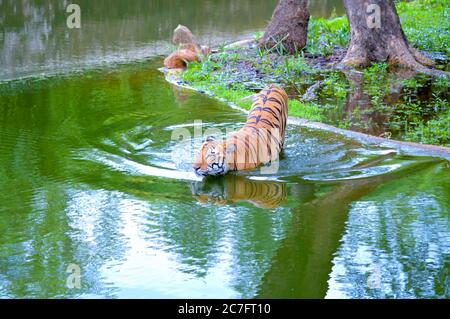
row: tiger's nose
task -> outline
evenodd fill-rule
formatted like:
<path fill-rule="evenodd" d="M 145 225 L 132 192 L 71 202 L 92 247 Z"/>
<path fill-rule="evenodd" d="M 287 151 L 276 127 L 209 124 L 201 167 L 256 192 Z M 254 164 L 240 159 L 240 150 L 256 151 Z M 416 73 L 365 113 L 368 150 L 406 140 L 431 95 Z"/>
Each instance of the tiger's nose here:
<path fill-rule="evenodd" d="M 202 170 L 200 166 L 198 167 L 193 167 L 196 174 L 196 175 L 201 176 L 205 176 L 207 175 L 205 171 Z"/>
<path fill-rule="evenodd" d="M 200 176 L 204 176 L 206 175 L 204 170 L 202 170 L 202 166 L 195 163 L 193 164 L 195 165 L 192 165 L 193 170 L 194 168 L 195 174 L 196 174 Z"/>

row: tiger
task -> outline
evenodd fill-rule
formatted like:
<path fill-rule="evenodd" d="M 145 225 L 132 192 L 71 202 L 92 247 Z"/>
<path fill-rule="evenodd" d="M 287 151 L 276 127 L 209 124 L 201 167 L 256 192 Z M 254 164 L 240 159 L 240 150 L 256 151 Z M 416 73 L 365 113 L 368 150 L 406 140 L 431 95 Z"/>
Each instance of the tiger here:
<path fill-rule="evenodd" d="M 208 136 L 197 153 L 193 165 L 194 172 L 199 176 L 216 175 L 223 175 L 230 171 L 255 169 L 261 165 L 267 164 L 278 159 L 280 151 L 283 149 L 288 113 L 288 97 L 286 92 L 281 88 L 275 84 L 271 84 L 262 90 L 255 96 L 253 105 L 242 128 L 229 134 L 225 141 L 219 141 L 213 136 Z"/>
<path fill-rule="evenodd" d="M 259 208 L 266 209 L 275 209 L 286 201 L 287 197 L 287 188 L 285 183 L 272 181 L 254 180 L 250 180 L 243 176 L 231 174 L 227 175 L 222 178 L 216 178 L 206 179 L 202 182 L 193 182 L 190 186 L 192 194 L 200 203 L 211 203 L 217 205 L 225 205 L 229 203 L 242 202 L 247 202 Z"/>

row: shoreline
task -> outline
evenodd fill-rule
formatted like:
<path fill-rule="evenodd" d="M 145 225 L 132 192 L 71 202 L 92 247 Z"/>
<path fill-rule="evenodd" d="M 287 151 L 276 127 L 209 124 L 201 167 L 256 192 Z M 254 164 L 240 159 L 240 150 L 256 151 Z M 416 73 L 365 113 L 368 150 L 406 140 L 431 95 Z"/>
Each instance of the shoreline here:
<path fill-rule="evenodd" d="M 264 32 L 255 32 L 252 37 L 235 38 L 233 42 L 223 43 L 213 48 L 211 53 L 197 61 L 187 63 L 187 67 L 182 73 L 169 70 L 173 82 L 186 85 L 246 110 L 251 109 L 251 102 L 248 98 L 270 83 L 278 83 L 284 87 L 289 97 L 289 114 L 298 118 L 329 125 L 353 132 L 362 132 L 371 136 L 401 141 L 420 149 L 422 145 L 435 145 L 445 152 L 450 148 L 450 67 L 450 60 L 444 55 L 448 50 L 448 32 L 442 33 L 442 27 L 448 23 L 442 0 L 437 0 L 431 4 L 424 0 L 416 0 L 411 2 L 399 2 L 398 9 L 405 33 L 413 47 L 436 61 L 435 69 L 441 76 L 427 74 L 404 68 L 399 68 L 384 61 L 375 62 L 363 69 L 345 68 L 340 63 L 346 54 L 349 37 L 349 25 L 345 16 L 333 16 L 329 18 L 311 18 L 308 29 L 308 40 L 304 49 L 291 54 L 285 54 L 282 44 L 269 49 L 260 47 L 256 44 Z M 424 8 L 428 10 L 424 19 L 417 21 Z"/>
<path fill-rule="evenodd" d="M 403 141 L 385 138 L 368 134 L 350 130 L 339 128 L 335 126 L 294 116 L 288 116 L 288 124 L 335 133 L 355 140 L 363 144 L 376 144 L 383 147 L 393 148 L 400 154 L 415 156 L 423 156 L 436 157 L 450 161 L 450 147 L 441 146 L 437 145 Z M 170 71 L 164 68 L 159 68 L 158 70 L 163 73 L 167 82 L 173 85 L 200 93 L 224 102 L 230 107 L 238 110 L 244 113 L 248 114 L 249 111 L 223 98 L 219 98 L 211 92 L 200 90 L 192 86 L 188 85 L 178 76 L 175 75 L 180 73 L 180 71 Z M 228 45 L 232 45 L 240 43 L 247 40 L 240 40 Z"/>

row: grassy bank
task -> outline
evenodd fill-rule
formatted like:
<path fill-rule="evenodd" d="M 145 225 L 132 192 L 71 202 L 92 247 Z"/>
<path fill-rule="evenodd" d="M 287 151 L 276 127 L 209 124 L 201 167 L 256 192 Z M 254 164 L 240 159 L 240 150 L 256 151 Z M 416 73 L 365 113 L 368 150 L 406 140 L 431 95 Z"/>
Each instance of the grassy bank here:
<path fill-rule="evenodd" d="M 417 0 L 410 2 L 405 2 L 401 1 L 397 2 L 396 7 L 401 20 L 402 27 L 409 41 L 415 48 L 429 52 L 438 52 L 448 57 L 450 54 L 450 48 L 448 44 L 450 43 L 450 0 Z M 339 46 L 344 47 L 348 43 L 349 37 L 349 25 L 346 17 L 339 17 L 333 16 L 329 19 L 317 18 L 312 17 L 309 25 L 308 36 L 307 50 L 313 54 L 328 55 L 332 54 L 334 47 Z"/>
<path fill-rule="evenodd" d="M 253 46 L 237 49 L 228 49 L 221 47 L 218 53 L 212 54 L 201 63 L 192 63 L 182 75 L 182 79 L 189 85 L 224 99 L 246 109 L 251 108 L 251 101 L 241 99 L 253 94 L 268 83 L 282 83 L 288 90 L 290 115 L 371 134 L 405 140 L 444 145 L 450 145 L 450 113 L 448 88 L 450 84 L 448 78 L 433 79 L 422 75 L 390 73 L 385 63 L 377 63 L 362 72 L 350 73 L 343 73 L 332 66 L 343 57 L 349 34 L 347 18 L 334 16 L 329 19 L 312 18 L 308 30 L 308 42 L 305 51 L 291 56 L 284 55 L 281 44 L 270 50 L 261 50 Z M 448 70 L 449 42 L 449 11 L 448 0 L 417 0 L 412 2 L 399 2 L 397 7 L 405 33 L 413 46 L 444 60 L 438 67 Z M 257 33 L 254 38 L 260 37 L 262 33 Z"/>

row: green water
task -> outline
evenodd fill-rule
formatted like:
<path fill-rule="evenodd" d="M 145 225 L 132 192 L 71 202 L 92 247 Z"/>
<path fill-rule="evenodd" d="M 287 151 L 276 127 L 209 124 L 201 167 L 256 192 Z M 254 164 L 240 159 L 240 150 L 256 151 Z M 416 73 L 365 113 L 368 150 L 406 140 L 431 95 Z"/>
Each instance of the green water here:
<path fill-rule="evenodd" d="M 146 62 L 68 76 L 7 82 L 0 86 L 0 203 L 0 295 L 4 297 L 323 297 L 448 297 L 450 182 L 450 164 L 443 160 L 390 154 L 389 150 L 360 144 L 329 133 L 289 126 L 285 150 L 278 172 L 271 174 L 254 171 L 230 175 L 224 178 L 199 181 L 189 170 L 191 155 L 188 145 L 172 139 L 173 129 L 183 126 L 194 134 L 195 120 L 202 119 L 203 129 L 237 127 L 245 121 L 245 114 L 203 95 L 170 87 L 157 69 L 161 62 L 160 58 Z M 81 289 L 66 288 L 67 266 L 73 263 L 81 267 Z M 374 273 L 380 278 L 372 290 L 367 279 Z"/>
<path fill-rule="evenodd" d="M 168 54 L 174 49 L 171 43 L 172 32 L 179 23 L 189 27 L 202 43 L 212 46 L 251 37 L 258 31 L 263 30 L 278 0 L 129 0 L 79 0 L 72 2 L 57 0 L 0 0 L 0 80 L 32 75 L 38 73 L 53 73 L 93 66 L 104 65 Z M 311 15 L 328 16 L 333 12 L 344 14 L 342 0 L 315 0 L 310 2 Z M 66 6 L 70 3 L 79 4 L 81 15 L 81 29 L 67 29 L 66 21 L 69 15 L 66 11 Z"/>
<path fill-rule="evenodd" d="M 170 86 L 157 69 L 162 65 L 162 56 L 142 61 L 96 68 L 54 76 L 34 76 L 0 83 L 0 297 L 127 298 L 242 298 L 263 297 L 310 298 L 449 297 L 450 225 L 450 163 L 438 158 L 409 156 L 375 145 L 365 145 L 331 133 L 289 125 L 282 159 L 276 172 L 264 173 L 259 170 L 233 174 L 220 178 L 200 180 L 190 170 L 191 157 L 207 129 L 215 129 L 224 134 L 226 129 L 240 127 L 247 115 L 205 95 Z M 42 64 L 35 64 L 25 49 L 20 63 L 8 64 L 1 74 L 3 79 L 35 74 L 58 60 L 58 55 L 44 56 Z M 80 286 L 70 287 L 72 263 L 81 270 Z M 84 51 L 80 63 L 72 62 L 83 70 L 91 61 Z M 174 132 L 189 132 L 194 138 L 180 141 Z M 240 26 L 235 29 L 245 32 L 259 26 Z M 72 55 L 62 47 L 61 54 Z"/>

